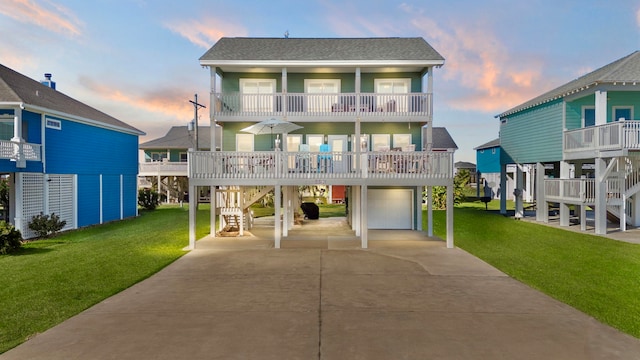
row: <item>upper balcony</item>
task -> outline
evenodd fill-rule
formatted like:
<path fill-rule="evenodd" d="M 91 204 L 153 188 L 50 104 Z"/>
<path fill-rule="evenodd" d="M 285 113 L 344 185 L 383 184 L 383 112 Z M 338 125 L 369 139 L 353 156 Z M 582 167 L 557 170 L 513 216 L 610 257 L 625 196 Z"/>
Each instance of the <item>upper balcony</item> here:
<path fill-rule="evenodd" d="M 432 95 L 427 93 L 412 93 L 394 94 L 372 93 L 343 93 L 321 94 L 298 93 L 247 94 L 239 93 L 218 93 L 213 95 L 213 114 L 216 120 L 225 122 L 240 121 L 260 121 L 266 118 L 275 116 L 286 117 L 287 121 L 304 122 L 329 121 L 342 122 L 353 122 L 356 117 L 366 122 L 385 121 L 392 122 L 425 121 L 432 115 Z"/>
<path fill-rule="evenodd" d="M 257 184 L 279 184 L 283 185 L 326 184 L 409 185 L 422 186 L 433 185 L 447 185 L 453 178 L 453 153 L 432 151 L 383 151 L 359 153 L 355 152 L 294 152 L 272 151 L 239 152 L 221 151 L 213 152 L 203 151 L 190 151 L 189 155 L 189 179 L 198 185 L 213 185 L 227 183 L 240 185 Z"/>
<path fill-rule="evenodd" d="M 619 121 L 595 126 L 565 131 L 564 134 L 564 143 L 563 147 L 565 160 L 572 160 L 598 157 L 621 156 L 627 155 L 629 151 L 640 151 L 640 121 L 630 121 Z"/>

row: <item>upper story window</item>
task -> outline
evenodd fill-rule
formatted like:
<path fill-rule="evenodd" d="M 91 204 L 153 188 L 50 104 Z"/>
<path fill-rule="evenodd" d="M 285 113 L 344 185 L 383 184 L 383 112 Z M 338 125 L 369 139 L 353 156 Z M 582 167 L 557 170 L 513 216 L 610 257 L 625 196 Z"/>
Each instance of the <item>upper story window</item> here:
<path fill-rule="evenodd" d="M 583 127 L 587 127 L 596 125 L 595 124 L 595 107 L 591 106 L 583 106 L 582 109 L 582 122 Z"/>
<path fill-rule="evenodd" d="M 325 94 L 339 94 L 341 87 L 340 79 L 305 79 L 304 83 L 305 89 L 305 93 L 310 94 L 307 98 L 307 112 L 318 112 L 329 111 L 333 105 L 338 102 L 338 97 L 333 95 L 322 95 Z"/>
<path fill-rule="evenodd" d="M 613 121 L 618 121 L 622 119 L 627 120 L 633 120 L 633 107 L 629 106 L 614 106 L 612 109 Z"/>
<path fill-rule="evenodd" d="M 159 161 L 163 161 L 168 158 L 166 152 L 151 152 L 149 153 L 150 159 L 150 161 L 155 162 Z"/>
<path fill-rule="evenodd" d="M 242 94 L 242 107 L 243 111 L 254 112 L 272 112 L 274 107 L 274 95 L 276 88 L 276 79 L 240 79 L 240 90 Z"/>
<path fill-rule="evenodd" d="M 0 115 L 0 140 L 10 140 L 13 138 L 14 132 L 14 118 L 15 117 L 11 116 Z"/>
<path fill-rule="evenodd" d="M 376 93 L 385 95 L 378 95 L 376 100 L 377 104 L 377 111 L 386 111 L 390 112 L 401 111 L 403 112 L 408 110 L 408 97 L 395 95 L 393 94 L 406 94 L 410 92 L 410 87 L 411 79 L 407 78 L 400 78 L 396 79 L 375 79 L 374 84 Z"/>
<path fill-rule="evenodd" d="M 186 162 L 188 161 L 188 157 L 186 152 L 180 152 L 179 155 L 180 162 Z"/>

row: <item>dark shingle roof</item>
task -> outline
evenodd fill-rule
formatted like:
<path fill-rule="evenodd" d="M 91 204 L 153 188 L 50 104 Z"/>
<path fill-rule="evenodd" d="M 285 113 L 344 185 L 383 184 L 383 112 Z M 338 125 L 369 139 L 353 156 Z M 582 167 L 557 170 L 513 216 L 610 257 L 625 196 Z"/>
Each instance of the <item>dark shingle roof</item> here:
<path fill-rule="evenodd" d="M 422 38 L 231 38 L 223 37 L 200 58 L 201 62 L 231 61 L 236 60 L 273 61 L 365 61 L 378 60 L 382 61 L 397 60 L 432 61 L 443 62 L 444 58 Z"/>
<path fill-rule="evenodd" d="M 497 117 L 502 117 L 551 101 L 564 97 L 600 84 L 633 84 L 640 83 L 640 52 L 636 51 L 628 55 L 583 76 L 554 89 L 496 116 Z"/>
<path fill-rule="evenodd" d="M 440 149 L 458 149 L 458 147 L 449 133 L 446 128 L 442 127 L 433 127 L 432 137 L 433 141 L 433 149 L 437 150 Z"/>
<path fill-rule="evenodd" d="M 119 129 L 123 131 L 136 133 L 143 136 L 143 132 L 113 117 L 74 99 L 60 92 L 40 83 L 5 66 L 0 64 L 0 105 L 3 103 L 21 103 L 57 112 L 71 116 L 95 121 L 103 124 L 109 127 Z"/>
<path fill-rule="evenodd" d="M 139 145 L 139 148 L 143 150 L 158 149 L 187 149 L 195 147 L 195 139 L 192 133 L 189 132 L 187 126 L 175 126 L 170 128 L 166 135 L 160 138 L 148 141 Z M 198 126 L 198 135 L 199 149 L 210 149 L 210 126 Z"/>
<path fill-rule="evenodd" d="M 479 146 L 475 148 L 474 149 L 474 150 L 478 150 L 491 148 L 500 146 L 500 139 L 498 138 Z"/>

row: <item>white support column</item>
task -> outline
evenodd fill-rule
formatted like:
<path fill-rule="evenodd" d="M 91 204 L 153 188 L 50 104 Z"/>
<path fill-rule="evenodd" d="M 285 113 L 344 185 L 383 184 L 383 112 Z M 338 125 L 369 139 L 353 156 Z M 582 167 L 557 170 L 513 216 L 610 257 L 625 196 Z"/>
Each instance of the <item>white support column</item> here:
<path fill-rule="evenodd" d="M 631 223 L 632 221 L 633 226 L 640 226 L 640 193 L 637 193 L 631 196 L 631 210 L 632 218 Z"/>
<path fill-rule="evenodd" d="M 352 196 L 353 196 L 351 203 L 353 215 L 353 228 L 356 236 L 361 236 L 361 186 L 353 186 Z"/>
<path fill-rule="evenodd" d="M 14 110 L 14 133 L 13 137 L 11 141 L 19 144 L 14 145 L 14 149 L 15 163 L 17 168 L 26 168 L 26 161 L 24 156 L 23 147 L 24 140 L 21 135 L 22 135 L 22 108 L 17 106 Z"/>
<path fill-rule="evenodd" d="M 427 225 L 427 234 L 429 237 L 433 237 L 433 187 L 431 186 L 427 186 L 426 188 L 428 198 L 427 205 L 427 220 L 428 224 Z"/>
<path fill-rule="evenodd" d="M 447 186 L 446 203 L 446 244 L 447 248 L 454 248 L 454 186 L 452 180 L 451 183 Z"/>
<path fill-rule="evenodd" d="M 524 193 L 523 184 L 523 173 L 522 164 L 518 163 L 516 166 L 516 182 L 515 205 L 515 218 L 520 219 L 524 216 L 523 203 L 523 191 Z"/>
<path fill-rule="evenodd" d="M 500 214 L 505 215 L 507 214 L 507 190 L 508 186 L 507 173 L 507 164 L 501 164 L 500 179 L 499 189 L 500 195 L 499 193 L 500 199 Z"/>
<path fill-rule="evenodd" d="M 101 173 L 99 176 L 99 223 L 102 224 L 103 222 L 103 176 Z"/>
<path fill-rule="evenodd" d="M 422 190 L 425 188 L 421 186 L 416 186 L 415 189 L 415 197 L 416 219 L 416 225 L 415 229 L 418 231 L 422 231 L 423 230 L 422 223 L 423 222 L 422 201 L 423 196 L 422 195 Z"/>
<path fill-rule="evenodd" d="M 601 90 L 597 90 L 595 93 L 595 125 L 603 125 L 607 123 L 607 91 Z"/>
<path fill-rule="evenodd" d="M 284 187 L 283 196 L 283 205 L 284 209 L 283 214 L 282 234 L 283 238 L 288 236 L 289 224 L 289 217 L 290 213 L 289 208 L 290 210 L 289 202 L 290 190 L 290 186 L 286 186 Z"/>
<path fill-rule="evenodd" d="M 286 67 L 283 67 L 281 73 L 281 80 L 282 102 L 282 111 L 284 115 L 284 119 L 286 120 L 288 112 L 288 95 L 287 97 L 288 89 L 288 71 Z M 283 141 L 283 144 L 286 148 L 286 141 Z M 283 138 L 286 139 L 286 136 Z"/>
<path fill-rule="evenodd" d="M 26 229 L 26 225 L 23 221 L 24 211 L 23 212 L 24 200 L 23 177 L 23 173 L 15 173 L 14 176 L 15 176 L 14 181 L 15 186 L 13 201 L 10 208 L 10 211 L 13 216 L 13 221 L 15 228 L 19 230 L 24 233 Z"/>
<path fill-rule="evenodd" d="M 626 185 L 625 176 L 626 178 L 625 169 L 625 157 L 618 157 L 617 162 L 617 169 L 620 193 L 621 203 L 620 207 L 619 222 L 619 227 L 622 232 L 626 231 L 626 212 L 627 202 L 626 189 Z"/>
<path fill-rule="evenodd" d="M 542 222 L 546 222 L 548 213 L 548 205 L 545 199 L 545 169 L 543 163 L 538 162 L 536 165 L 536 177 L 535 181 L 536 187 L 536 200 L 535 198 L 536 206 L 536 221 Z"/>
<path fill-rule="evenodd" d="M 274 196 L 275 217 L 274 222 L 274 244 L 275 248 L 281 248 L 281 231 L 282 233 L 281 208 L 282 204 L 281 197 L 281 185 L 275 185 Z"/>
<path fill-rule="evenodd" d="M 607 229 L 606 206 L 607 200 L 607 185 L 605 181 L 606 177 L 606 170 L 607 166 L 606 161 L 602 158 L 596 158 L 595 161 L 595 212 L 595 233 L 601 235 L 607 235 Z"/>
<path fill-rule="evenodd" d="M 570 212 L 569 205 L 560 201 L 559 207 L 560 217 L 560 226 L 570 226 Z M 570 179 L 570 164 L 564 161 L 560 161 L 560 179 Z"/>
<path fill-rule="evenodd" d="M 216 236 L 216 225 L 215 227 L 216 219 L 217 199 L 217 195 L 216 186 L 211 186 L 210 189 L 210 209 L 211 207 L 210 214 L 210 236 L 215 238 Z"/>
<path fill-rule="evenodd" d="M 367 185 L 362 185 L 360 193 L 360 200 L 361 206 L 360 205 L 361 220 L 360 218 L 361 225 L 360 230 L 361 228 L 361 244 L 362 248 L 368 248 L 368 223 L 367 219 L 368 203 L 367 193 L 368 187 Z"/>
<path fill-rule="evenodd" d="M 195 249 L 196 239 L 196 186 L 189 184 L 189 249 L 191 250 Z"/>

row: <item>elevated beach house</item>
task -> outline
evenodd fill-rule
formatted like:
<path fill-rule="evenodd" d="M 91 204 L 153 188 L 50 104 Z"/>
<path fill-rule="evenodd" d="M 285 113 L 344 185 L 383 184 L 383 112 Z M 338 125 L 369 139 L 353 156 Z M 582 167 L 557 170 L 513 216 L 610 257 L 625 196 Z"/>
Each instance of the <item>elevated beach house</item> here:
<path fill-rule="evenodd" d="M 618 223 L 621 231 L 626 231 L 627 225 L 640 226 L 640 121 L 636 120 L 635 108 L 640 106 L 640 52 L 635 52 L 517 106 L 498 115 L 500 123 L 500 145 L 503 152 L 502 175 L 501 183 L 505 183 L 507 161 L 517 164 L 516 189 L 516 216 L 522 216 L 523 165 L 531 165 L 531 176 L 535 182 L 536 220 L 548 222 L 549 204 L 559 205 L 560 225 L 569 227 L 571 218 L 570 206 L 574 207 L 574 217 L 579 220 L 582 229 L 586 229 L 586 212 L 588 207 L 594 210 L 594 229 L 596 234 L 607 234 L 607 221 Z M 501 208 L 505 212 L 505 187 L 502 187 Z"/>
<path fill-rule="evenodd" d="M 240 232 L 250 226 L 248 206 L 269 191 L 274 191 L 275 213 L 274 246 L 279 247 L 293 225 L 294 215 L 300 207 L 299 187 L 313 185 L 344 186 L 349 223 L 365 249 L 368 245 L 368 229 L 404 229 L 422 231 L 423 190 L 436 186 L 448 186 L 447 229 L 447 245 L 453 248 L 453 170 L 454 148 L 436 152 L 433 146 L 433 71 L 444 64 L 444 58 L 422 38 L 222 38 L 200 58 L 200 64 L 210 69 L 210 127 L 222 126 L 222 144 L 211 144 L 210 149 L 220 148 L 220 151 L 189 151 L 189 193 L 196 193 L 198 187 L 206 187 L 212 195 L 211 200 L 224 225 L 232 221 L 240 226 Z M 195 248 L 195 200 L 190 196 L 190 246 Z M 429 206 L 427 234 L 432 235 L 432 212 Z M 216 236 L 213 215 L 211 236 Z"/>
<path fill-rule="evenodd" d="M 0 173 L 9 183 L 9 202 L 3 206 L 5 218 L 21 231 L 24 238 L 29 238 L 35 235 L 27 226 L 34 215 L 54 213 L 66 222 L 65 230 L 136 216 L 137 206 L 138 138 L 143 132 L 115 118 L 57 91 L 49 73 L 45 75 L 45 79 L 40 83 L 0 64 Z"/>

